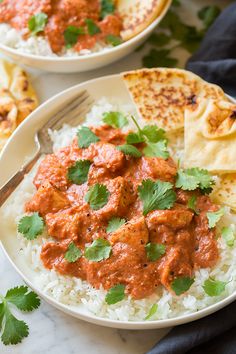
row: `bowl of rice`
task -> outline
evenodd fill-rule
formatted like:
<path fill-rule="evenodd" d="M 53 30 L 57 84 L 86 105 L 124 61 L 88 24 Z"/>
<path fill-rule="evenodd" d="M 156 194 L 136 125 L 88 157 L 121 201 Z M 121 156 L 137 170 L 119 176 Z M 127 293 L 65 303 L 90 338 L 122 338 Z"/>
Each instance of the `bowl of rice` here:
<path fill-rule="evenodd" d="M 47 71 L 65 73 L 86 71 L 102 67 L 120 59 L 131 52 L 144 42 L 165 15 L 171 3 L 171 0 L 157 0 L 153 1 L 133 0 L 126 1 L 100 0 L 89 1 L 85 0 L 77 0 L 73 2 L 67 0 L 59 1 L 55 4 L 50 1 L 36 2 L 33 6 L 29 6 L 27 1 L 23 0 L 14 4 L 8 0 L 3 0 L 0 5 L 0 51 L 14 60 L 28 66 Z"/>

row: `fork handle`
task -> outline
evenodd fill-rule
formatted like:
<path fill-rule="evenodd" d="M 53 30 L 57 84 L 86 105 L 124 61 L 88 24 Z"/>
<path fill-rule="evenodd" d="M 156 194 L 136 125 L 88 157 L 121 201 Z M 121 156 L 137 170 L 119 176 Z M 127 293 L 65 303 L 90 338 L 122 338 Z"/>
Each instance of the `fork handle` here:
<path fill-rule="evenodd" d="M 8 198 L 14 191 L 24 178 L 25 175 L 31 171 L 31 170 L 42 154 L 40 150 L 41 149 L 39 149 L 33 158 L 28 162 L 17 172 L 6 182 L 0 190 L 0 207 L 3 205 Z"/>

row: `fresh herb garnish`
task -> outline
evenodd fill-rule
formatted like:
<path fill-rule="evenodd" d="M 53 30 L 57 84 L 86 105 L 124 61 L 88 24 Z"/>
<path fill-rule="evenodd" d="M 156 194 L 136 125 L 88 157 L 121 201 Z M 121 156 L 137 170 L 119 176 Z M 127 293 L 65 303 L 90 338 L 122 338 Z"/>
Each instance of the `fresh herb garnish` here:
<path fill-rule="evenodd" d="M 142 153 L 134 146 L 129 144 L 126 144 L 117 146 L 116 147 L 118 150 L 123 152 L 124 154 L 132 156 L 136 158 L 138 158 L 142 156 Z"/>
<path fill-rule="evenodd" d="M 88 34 L 90 35 L 94 35 L 100 33 L 101 31 L 100 29 L 95 22 L 91 19 L 85 19 L 85 22 L 87 26 Z"/>
<path fill-rule="evenodd" d="M 191 286 L 194 282 L 194 279 L 189 277 L 179 277 L 174 280 L 171 285 L 171 288 L 175 293 L 178 296 L 187 291 Z"/>
<path fill-rule="evenodd" d="M 44 222 L 42 217 L 40 217 L 38 213 L 33 213 L 33 214 L 29 216 L 25 216 L 21 218 L 18 224 L 18 232 L 20 232 L 26 239 L 31 240 L 35 239 L 38 235 L 42 234 L 44 226 Z"/>
<path fill-rule="evenodd" d="M 139 133 L 129 133 L 126 138 L 127 143 L 130 144 L 136 144 L 145 142 L 145 139 L 143 135 Z"/>
<path fill-rule="evenodd" d="M 78 130 L 77 132 L 78 142 L 78 146 L 81 148 L 86 148 L 90 146 L 90 144 L 98 142 L 100 140 L 89 128 L 85 126 L 81 126 Z"/>
<path fill-rule="evenodd" d="M 147 138 L 149 142 L 153 143 L 157 143 L 157 142 L 165 140 L 166 141 L 166 134 L 165 130 L 162 129 L 157 127 L 156 125 L 147 125 L 142 128 L 142 134 Z"/>
<path fill-rule="evenodd" d="M 170 56 L 171 50 L 165 49 L 159 50 L 152 48 L 149 53 L 143 57 L 142 62 L 143 62 L 143 66 L 148 68 L 157 67 L 173 67 L 177 66 L 178 60 Z"/>
<path fill-rule="evenodd" d="M 99 238 L 95 240 L 94 240 L 92 244 L 89 246 L 85 248 L 85 252 L 84 254 L 85 258 L 91 261 L 99 262 L 100 261 L 109 258 L 111 254 L 112 250 L 112 248 L 110 244 L 107 240 Z"/>
<path fill-rule="evenodd" d="M 80 161 L 76 161 L 75 164 L 68 168 L 68 171 L 67 176 L 68 180 L 78 185 L 85 183 L 87 181 L 89 169 L 91 164 L 92 163 L 88 160 L 78 160 Z"/>
<path fill-rule="evenodd" d="M 64 257 L 69 263 L 73 263 L 77 261 L 82 255 L 82 254 L 81 250 L 77 247 L 73 241 L 69 244 L 66 254 L 65 252 L 65 257 Z"/>
<path fill-rule="evenodd" d="M 158 308 L 158 304 L 153 304 L 150 309 L 147 315 L 144 320 L 148 320 L 156 313 Z"/>
<path fill-rule="evenodd" d="M 158 260 L 161 256 L 165 254 L 166 249 L 165 245 L 161 244 L 153 243 L 148 243 L 145 247 L 148 260 L 153 261 L 154 261 Z"/>
<path fill-rule="evenodd" d="M 125 298 L 125 285 L 121 284 L 118 284 L 108 290 L 107 294 L 105 298 L 106 303 L 109 305 L 114 304 L 121 301 Z"/>
<path fill-rule="evenodd" d="M 221 11 L 220 8 L 215 5 L 210 5 L 212 6 L 206 6 L 201 9 L 198 13 L 198 18 L 202 20 L 205 26 L 206 30 L 212 25 L 216 18 L 220 15 Z"/>
<path fill-rule="evenodd" d="M 107 15 L 113 14 L 115 10 L 115 8 L 114 1 L 112 0 L 101 0 L 101 11 L 100 16 L 103 20 Z"/>
<path fill-rule="evenodd" d="M 28 27 L 32 34 L 34 35 L 38 33 L 43 31 L 47 23 L 48 19 L 48 18 L 47 14 L 43 13 L 44 12 L 33 15 L 29 20 L 28 23 Z"/>
<path fill-rule="evenodd" d="M 126 223 L 126 220 L 118 217 L 113 217 L 113 218 L 109 220 L 108 225 L 106 229 L 107 233 L 110 233 L 115 231 L 120 228 L 120 227 Z"/>
<path fill-rule="evenodd" d="M 74 46 L 78 41 L 79 36 L 85 34 L 85 32 L 83 28 L 81 27 L 76 27 L 72 25 L 69 25 L 64 32 L 64 37 L 65 43 L 67 48 L 70 48 Z"/>
<path fill-rule="evenodd" d="M 209 193 L 212 189 L 213 184 L 214 186 L 214 181 L 213 181 L 211 176 L 207 170 L 198 168 L 196 167 L 197 168 L 184 169 L 186 170 L 180 169 L 178 172 L 176 183 L 176 187 L 185 190 L 194 190 L 198 188 L 199 188 L 204 192 L 208 191 Z"/>
<path fill-rule="evenodd" d="M 235 230 L 233 226 L 232 225 L 228 227 L 223 227 L 221 234 L 222 234 L 222 237 L 225 241 L 228 246 L 231 247 L 234 245 L 235 239 Z"/>
<path fill-rule="evenodd" d="M 210 278 L 204 282 L 203 288 L 206 294 L 212 297 L 213 296 L 218 296 L 224 291 L 227 284 L 227 282 L 218 281 L 211 278 Z"/>
<path fill-rule="evenodd" d="M 109 45 L 110 44 L 115 47 L 116 46 L 120 45 L 122 42 L 122 41 L 121 37 L 110 34 L 106 36 L 106 41 Z"/>
<path fill-rule="evenodd" d="M 40 303 L 40 300 L 36 294 L 28 289 L 26 286 L 22 286 L 9 289 L 4 297 L 0 295 L 0 325 L 1 339 L 4 345 L 15 344 L 21 343 L 22 339 L 28 336 L 29 332 L 28 325 L 23 321 L 18 320 L 11 312 L 11 306 L 13 305 L 20 310 L 25 312 L 29 312 L 39 307 Z"/>
<path fill-rule="evenodd" d="M 189 209 L 193 210 L 196 215 L 199 215 L 199 210 L 198 210 L 196 205 L 197 203 L 197 197 L 193 195 L 193 197 L 192 195 L 188 201 L 187 205 Z"/>
<path fill-rule="evenodd" d="M 147 143 L 143 150 L 144 155 L 148 157 L 159 157 L 165 159 L 166 159 L 169 157 L 169 153 L 167 149 L 167 144 L 166 140 L 162 140 L 156 143 Z"/>
<path fill-rule="evenodd" d="M 109 195 L 110 194 L 106 186 L 102 184 L 96 183 L 95 185 L 91 186 L 85 196 L 85 200 L 90 206 L 93 210 L 97 210 L 100 209 L 106 205 L 108 201 Z"/>
<path fill-rule="evenodd" d="M 215 227 L 218 222 L 224 214 L 225 213 L 225 209 L 224 208 L 220 208 L 218 211 L 214 212 L 207 212 L 207 216 L 209 228 L 211 228 Z"/>
<path fill-rule="evenodd" d="M 138 187 L 139 196 L 143 203 L 143 214 L 146 215 L 152 210 L 161 209 L 159 210 L 169 209 L 173 206 L 176 199 L 176 194 L 173 189 L 173 185 L 168 182 L 164 182 L 159 180 L 155 182 L 149 179 L 142 181 L 142 185 Z"/>
<path fill-rule="evenodd" d="M 128 124 L 128 121 L 126 117 L 123 113 L 119 112 L 111 111 L 109 112 L 107 112 L 103 113 L 103 121 L 104 123 L 109 125 L 115 128 L 122 128 Z"/>

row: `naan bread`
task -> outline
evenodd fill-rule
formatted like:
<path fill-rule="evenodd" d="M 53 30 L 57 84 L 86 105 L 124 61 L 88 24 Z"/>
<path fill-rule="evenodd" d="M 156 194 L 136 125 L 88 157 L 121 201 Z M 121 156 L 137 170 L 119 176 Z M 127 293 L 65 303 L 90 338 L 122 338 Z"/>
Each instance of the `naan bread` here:
<path fill-rule="evenodd" d="M 206 82 L 196 75 L 187 71 L 178 69 L 160 68 L 154 69 L 143 69 L 124 73 L 123 78 L 133 101 L 142 119 L 147 123 L 154 123 L 167 131 L 172 131 L 180 129 L 184 127 L 184 112 L 187 107 L 192 107 L 197 110 L 198 105 L 202 98 L 223 99 L 227 100 L 223 91 L 220 87 Z"/>
<path fill-rule="evenodd" d="M 13 97 L 8 89 L 0 89 L 0 152 L 7 140 L 16 128 L 17 126 L 17 107 L 15 103 L 14 97 Z"/>
<path fill-rule="evenodd" d="M 219 187 L 215 189 L 213 193 L 211 195 L 212 200 L 216 203 L 221 204 L 228 206 L 233 210 L 236 212 L 236 174 L 227 174 L 221 176 L 221 181 L 220 179 Z"/>
<path fill-rule="evenodd" d="M 123 20 L 123 31 L 121 32 L 121 36 L 124 41 L 126 41 L 135 36 L 149 26 L 162 12 L 168 2 L 167 0 L 117 0 L 117 8 Z"/>
<path fill-rule="evenodd" d="M 198 105 L 197 109 L 191 108 L 187 109 L 185 113 L 185 140 L 184 167 L 194 167 L 198 166 L 214 172 L 223 173 L 236 171 L 236 138 L 235 119 L 236 105 L 230 102 L 226 101 L 207 99 L 201 99 Z"/>

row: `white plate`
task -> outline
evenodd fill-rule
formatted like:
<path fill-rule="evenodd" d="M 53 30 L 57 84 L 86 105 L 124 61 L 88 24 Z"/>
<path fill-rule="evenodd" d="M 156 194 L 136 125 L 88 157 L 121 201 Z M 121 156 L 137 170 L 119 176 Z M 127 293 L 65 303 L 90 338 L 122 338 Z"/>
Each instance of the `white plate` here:
<path fill-rule="evenodd" d="M 19 64 L 47 71 L 62 73 L 83 72 L 99 68 L 107 65 L 119 60 L 133 51 L 147 39 L 155 28 L 161 21 L 165 15 L 171 4 L 172 0 L 167 0 L 160 16 L 155 20 L 144 30 L 133 38 L 116 47 L 103 51 L 86 55 L 74 57 L 51 57 L 28 54 L 16 50 L 0 43 L 0 52 L 9 57 Z"/>
<path fill-rule="evenodd" d="M 29 116 L 14 133 L 5 147 L 0 158 L 0 186 L 4 184 L 11 175 L 20 167 L 27 157 L 31 155 L 35 149 L 34 140 L 34 133 L 48 118 L 52 113 L 57 111 L 61 104 L 75 96 L 81 90 L 86 89 L 96 100 L 102 97 L 106 96 L 108 99 L 115 96 L 125 104 L 131 104 L 128 92 L 120 75 L 113 75 L 89 81 L 73 87 L 57 95 L 42 105 Z M 87 321 L 105 326 L 128 329 L 144 329 L 169 327 L 188 322 L 198 319 L 216 311 L 230 303 L 236 299 L 236 292 L 223 300 L 198 312 L 176 318 L 164 320 L 131 322 L 110 320 L 97 317 L 87 312 L 84 308 L 68 306 L 62 304 L 42 292 L 34 282 L 34 273 L 27 265 L 24 259 L 20 258 L 16 248 L 18 241 L 15 234 L 5 226 L 3 227 L 4 221 L 0 220 L 1 229 L 0 227 L 1 244 L 6 255 L 16 270 L 30 287 L 49 303 L 61 310 L 73 316 Z"/>

